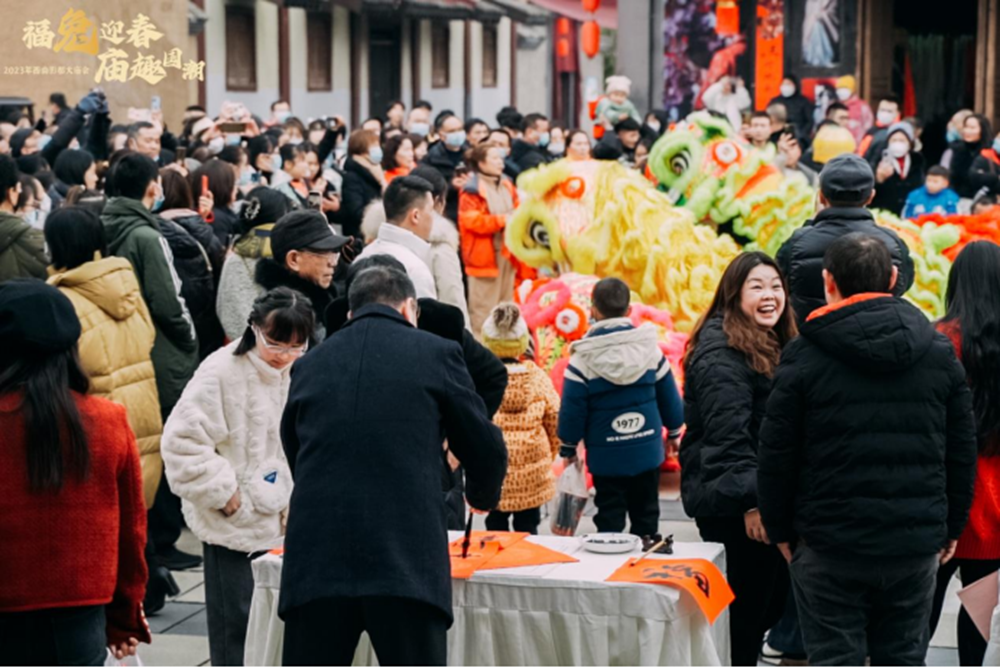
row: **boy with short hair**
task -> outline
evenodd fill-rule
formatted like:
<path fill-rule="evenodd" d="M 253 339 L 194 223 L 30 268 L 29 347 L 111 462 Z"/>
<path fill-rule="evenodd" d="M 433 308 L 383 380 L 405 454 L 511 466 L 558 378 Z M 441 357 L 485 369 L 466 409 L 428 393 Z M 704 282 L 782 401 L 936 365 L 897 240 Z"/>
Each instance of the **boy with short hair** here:
<path fill-rule="evenodd" d="M 926 214 L 935 213 L 945 215 L 957 213 L 959 198 L 958 194 L 950 188 L 950 172 L 947 168 L 940 166 L 933 166 L 928 169 L 924 185 L 909 193 L 903 212 L 903 218 L 915 218 Z"/>
<path fill-rule="evenodd" d="M 631 533 L 640 536 L 651 536 L 657 533 L 659 518 L 659 472 L 665 456 L 662 432 L 664 425 L 668 430 L 668 449 L 676 451 L 684 418 L 683 407 L 669 364 L 659 347 L 656 329 L 651 325 L 633 326 L 628 315 L 631 294 L 626 284 L 617 278 L 605 278 L 595 285 L 592 297 L 592 316 L 596 322 L 584 338 L 573 344 L 564 382 L 558 429 L 562 456 L 571 461 L 575 458 L 577 445 L 582 439 L 587 450 L 587 464 L 593 476 L 598 511 L 594 521 L 599 532 L 624 532 L 627 514 Z"/>

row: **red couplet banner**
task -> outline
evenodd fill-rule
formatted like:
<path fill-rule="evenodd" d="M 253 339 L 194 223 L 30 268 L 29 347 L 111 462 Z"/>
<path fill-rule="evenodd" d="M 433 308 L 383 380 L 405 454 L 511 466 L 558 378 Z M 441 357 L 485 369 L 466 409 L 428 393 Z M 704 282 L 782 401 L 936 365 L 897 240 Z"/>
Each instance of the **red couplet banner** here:
<path fill-rule="evenodd" d="M 783 77 L 785 5 L 785 0 L 757 0 L 757 8 L 755 59 L 755 109 L 764 109 L 770 100 L 779 95 L 780 84 Z"/>

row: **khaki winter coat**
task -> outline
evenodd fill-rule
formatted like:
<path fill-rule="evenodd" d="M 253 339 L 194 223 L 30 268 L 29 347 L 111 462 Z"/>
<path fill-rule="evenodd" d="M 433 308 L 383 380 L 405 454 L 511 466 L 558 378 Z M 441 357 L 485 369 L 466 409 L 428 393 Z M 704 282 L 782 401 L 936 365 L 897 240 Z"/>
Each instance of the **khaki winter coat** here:
<path fill-rule="evenodd" d="M 159 402 L 151 354 L 155 336 L 155 330 L 149 311 L 141 295 L 138 282 L 129 261 L 119 257 L 109 257 L 89 262 L 71 270 L 53 273 L 48 282 L 61 290 L 72 302 L 81 324 L 82 333 L 79 342 L 79 353 L 83 368 L 91 379 L 91 394 L 119 403 L 126 408 L 129 423 L 137 439 L 142 467 L 144 500 L 147 508 L 152 506 L 162 471 L 160 448 L 162 426 Z"/>

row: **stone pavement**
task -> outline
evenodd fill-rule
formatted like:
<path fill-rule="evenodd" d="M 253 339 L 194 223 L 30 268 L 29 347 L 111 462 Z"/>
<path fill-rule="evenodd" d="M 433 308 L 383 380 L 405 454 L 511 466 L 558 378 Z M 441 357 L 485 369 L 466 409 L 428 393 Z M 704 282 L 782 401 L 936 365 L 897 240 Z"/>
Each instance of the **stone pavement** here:
<path fill-rule="evenodd" d="M 154 636 L 152 645 L 140 645 L 140 657 L 146 666 L 210 666 L 205 605 L 205 593 L 202 568 L 181 572 L 174 572 L 174 576 L 181 588 L 181 595 L 169 601 L 162 612 L 148 619 Z M 660 534 L 671 535 L 679 542 L 700 542 L 696 526 L 684 513 L 679 500 L 679 475 L 665 475 L 661 487 L 661 511 Z M 957 666 L 956 620 L 959 607 L 957 594 L 959 583 L 956 578 L 952 583 L 937 632 L 932 640 L 926 663 L 931 666 Z M 201 544 L 186 529 L 177 546 L 185 552 L 201 554 Z M 592 519 L 593 508 L 589 508 L 581 523 L 580 534 L 594 531 Z M 539 531 L 544 534 L 549 533 L 548 517 L 544 517 Z M 485 529 L 483 517 L 476 517 L 477 529 Z"/>

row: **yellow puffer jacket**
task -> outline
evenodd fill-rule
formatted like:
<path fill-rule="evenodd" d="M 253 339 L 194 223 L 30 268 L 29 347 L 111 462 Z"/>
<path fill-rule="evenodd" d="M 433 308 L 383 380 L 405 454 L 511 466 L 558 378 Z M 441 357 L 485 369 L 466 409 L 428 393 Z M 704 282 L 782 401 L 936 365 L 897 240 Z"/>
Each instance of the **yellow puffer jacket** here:
<path fill-rule="evenodd" d="M 79 343 L 79 353 L 83 368 L 91 379 L 91 394 L 109 399 L 124 406 L 139 447 L 143 477 L 144 500 L 147 508 L 152 506 L 162 471 L 160 448 L 162 424 L 154 371 L 150 356 L 155 336 L 155 329 L 131 264 L 124 258 L 110 257 L 89 262 L 64 272 L 53 271 L 48 282 L 61 290 L 72 302 L 81 324 L 82 334 Z"/>

